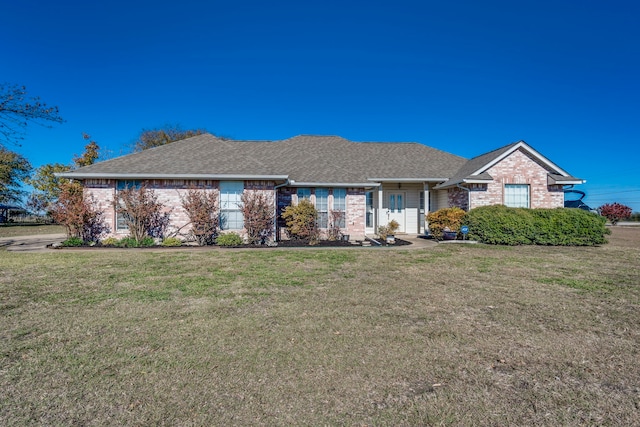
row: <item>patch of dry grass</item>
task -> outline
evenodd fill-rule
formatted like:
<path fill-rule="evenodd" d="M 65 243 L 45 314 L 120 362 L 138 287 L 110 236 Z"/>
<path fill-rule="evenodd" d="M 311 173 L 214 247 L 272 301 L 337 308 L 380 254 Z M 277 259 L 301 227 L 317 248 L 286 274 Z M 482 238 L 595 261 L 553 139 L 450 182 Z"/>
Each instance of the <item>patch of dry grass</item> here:
<path fill-rule="evenodd" d="M 8 237 L 27 236 L 43 234 L 53 234 L 66 233 L 65 227 L 60 225 L 40 224 L 35 223 L 21 224 L 6 223 L 4 224 L 0 224 L 0 238 Z"/>
<path fill-rule="evenodd" d="M 156 252 L 150 251 L 22 253 L 0 251 L 0 424 L 168 425 L 640 425 L 639 300 L 640 229 L 614 229 L 610 244 L 599 248 L 505 247 L 442 245 L 430 250 L 303 250 Z"/>

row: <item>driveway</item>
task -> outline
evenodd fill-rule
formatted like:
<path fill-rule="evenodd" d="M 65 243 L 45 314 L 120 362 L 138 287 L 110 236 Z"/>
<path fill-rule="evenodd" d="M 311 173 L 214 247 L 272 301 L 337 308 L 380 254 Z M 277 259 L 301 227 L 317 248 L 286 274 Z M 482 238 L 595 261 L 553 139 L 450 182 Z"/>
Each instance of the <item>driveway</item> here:
<path fill-rule="evenodd" d="M 48 245 L 64 241 L 66 238 L 66 234 L 46 234 L 42 235 L 20 236 L 0 238 L 0 247 L 4 247 L 9 251 L 27 251 L 31 252 L 36 251 L 46 251 Z"/>

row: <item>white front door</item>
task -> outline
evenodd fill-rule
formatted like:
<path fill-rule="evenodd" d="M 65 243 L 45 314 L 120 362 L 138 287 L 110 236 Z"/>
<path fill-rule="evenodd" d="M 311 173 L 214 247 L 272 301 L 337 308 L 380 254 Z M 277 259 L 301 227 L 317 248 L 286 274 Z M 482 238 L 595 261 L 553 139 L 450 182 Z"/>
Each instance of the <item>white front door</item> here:
<path fill-rule="evenodd" d="M 405 232 L 406 217 L 405 196 L 405 192 L 388 192 L 387 195 L 388 208 L 387 211 L 388 218 L 387 223 L 394 220 L 400 225 L 398 232 Z"/>

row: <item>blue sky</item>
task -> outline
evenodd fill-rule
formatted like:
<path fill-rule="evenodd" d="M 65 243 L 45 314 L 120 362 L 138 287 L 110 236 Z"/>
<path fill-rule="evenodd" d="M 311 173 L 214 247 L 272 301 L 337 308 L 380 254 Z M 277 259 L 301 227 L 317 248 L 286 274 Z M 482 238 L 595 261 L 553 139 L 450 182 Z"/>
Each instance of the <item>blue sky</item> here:
<path fill-rule="evenodd" d="M 640 2 L 630 1 L 378 1 L 162 1 L 113 1 L 105 2 L 20 0 L 0 5 L 0 81 L 27 86 L 29 93 L 58 108 L 67 122 L 49 129 L 30 125 L 22 147 L 15 147 L 36 166 L 54 162 L 69 163 L 74 154 L 83 152 L 83 131 L 114 155 L 125 153 L 142 129 L 178 123 L 184 128 L 205 128 L 214 133 L 238 139 L 282 139 L 301 134 L 339 135 L 354 141 L 415 141 L 469 158 L 522 139 L 573 175 L 586 179 L 587 202 L 594 207 L 617 200 L 640 212 L 640 181 L 637 164 L 640 148 Z"/>

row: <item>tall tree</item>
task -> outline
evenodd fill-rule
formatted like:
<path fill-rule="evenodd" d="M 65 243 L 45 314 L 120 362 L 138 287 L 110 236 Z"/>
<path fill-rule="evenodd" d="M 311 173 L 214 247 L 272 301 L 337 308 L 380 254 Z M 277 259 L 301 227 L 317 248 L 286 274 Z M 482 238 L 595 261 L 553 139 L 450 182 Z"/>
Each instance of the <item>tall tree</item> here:
<path fill-rule="evenodd" d="M 40 124 L 44 124 L 44 122 L 52 122 L 61 123 L 65 120 L 59 115 L 59 110 L 57 106 L 49 106 L 45 103 L 41 101 L 39 97 L 27 97 L 26 86 L 13 85 L 2 83 L 0 86 L 0 145 L 12 144 L 17 145 L 24 139 L 25 129 L 29 122 L 34 122 Z"/>
<path fill-rule="evenodd" d="M 29 177 L 32 167 L 28 160 L 21 155 L 15 152 L 9 150 L 4 147 L 0 146 L 0 203 L 13 203 L 19 201 L 24 192 L 21 189 L 21 184 Z"/>
<path fill-rule="evenodd" d="M 153 129 L 143 129 L 135 142 L 133 146 L 133 152 L 140 152 L 147 149 L 156 147 L 187 138 L 203 134 L 208 133 L 205 129 L 184 130 L 178 125 L 166 125 L 165 127 Z"/>

